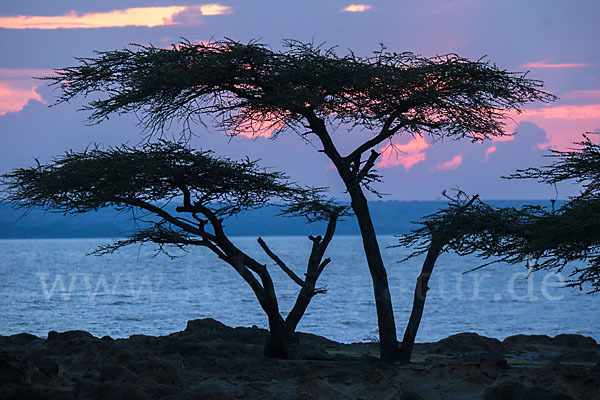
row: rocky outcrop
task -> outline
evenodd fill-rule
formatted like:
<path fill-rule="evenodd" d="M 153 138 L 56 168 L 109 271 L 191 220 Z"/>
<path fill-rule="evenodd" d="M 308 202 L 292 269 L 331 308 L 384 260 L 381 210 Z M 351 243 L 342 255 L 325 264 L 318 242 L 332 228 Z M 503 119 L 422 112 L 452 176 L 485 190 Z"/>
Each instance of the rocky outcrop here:
<path fill-rule="evenodd" d="M 600 347 L 586 338 L 573 335 L 560 335 L 555 338 L 518 335 L 502 342 L 472 333 L 454 335 L 435 343 L 417 345 L 413 364 L 382 364 L 377 357 L 377 343 L 340 344 L 312 334 L 298 334 L 300 352 L 297 360 L 272 360 L 263 358 L 263 347 L 267 332 L 258 328 L 232 328 L 212 319 L 189 321 L 185 330 L 161 337 L 134 335 L 127 339 L 97 338 L 84 331 L 50 332 L 46 340 L 27 334 L 0 337 L 0 400 L 15 399 L 88 399 L 95 400 L 198 399 L 263 399 L 267 398 L 346 399 L 358 398 L 371 399 L 482 399 L 597 399 L 600 392 L 600 367 L 595 359 Z M 557 363 L 558 356 L 569 359 L 568 364 Z"/>

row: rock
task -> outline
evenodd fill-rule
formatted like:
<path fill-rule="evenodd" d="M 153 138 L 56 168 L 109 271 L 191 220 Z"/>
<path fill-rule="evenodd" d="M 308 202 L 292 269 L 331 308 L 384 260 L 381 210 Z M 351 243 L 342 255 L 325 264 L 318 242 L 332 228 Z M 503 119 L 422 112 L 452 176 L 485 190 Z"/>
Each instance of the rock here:
<path fill-rule="evenodd" d="M 28 387 L 22 387 L 16 388 L 9 392 L 3 399 L 6 400 L 65 400 L 74 399 L 73 395 L 71 390 L 66 389 L 43 387 L 36 387 L 30 386 Z"/>
<path fill-rule="evenodd" d="M 143 389 L 131 383 L 120 383 L 118 384 L 110 382 L 112 383 L 107 383 L 102 386 L 102 394 L 103 392 L 102 400 L 150 400 L 151 398 Z"/>
<path fill-rule="evenodd" d="M 95 337 L 88 332 L 80 330 L 73 330 L 71 331 L 62 332 L 50 331 L 48 335 L 47 341 L 63 341 L 78 338 L 95 339 Z"/>
<path fill-rule="evenodd" d="M 100 375 L 100 381 L 104 382 L 105 381 L 134 382 L 138 381 L 138 376 L 133 372 L 127 368 L 121 365 L 115 364 L 111 365 L 105 365 L 99 369 Z"/>
<path fill-rule="evenodd" d="M 597 346 L 596 341 L 592 338 L 581 335 L 575 334 L 563 334 L 555 336 L 550 343 L 555 346 L 567 347 L 576 348 L 593 348 Z"/>
<path fill-rule="evenodd" d="M 491 357 L 484 357 L 479 360 L 479 367 L 482 374 L 492 379 L 496 379 L 500 372 L 511 368 L 507 361 L 504 357 Z"/>
<path fill-rule="evenodd" d="M 158 383 L 172 385 L 180 385 L 182 381 L 180 372 L 176 365 L 170 362 L 156 358 L 136 362 L 129 364 L 129 369 L 133 371 L 142 377 L 146 377 Z"/>
<path fill-rule="evenodd" d="M 115 381 L 101 383 L 91 380 L 83 379 L 77 381 L 74 390 L 73 389 L 74 398 L 78 400 L 146 400 L 151 398 L 140 385 L 137 385 L 130 382 L 113 382 Z"/>
<path fill-rule="evenodd" d="M 424 400 L 424 398 L 420 395 L 414 392 L 410 391 L 407 391 L 401 394 L 400 400 Z"/>
<path fill-rule="evenodd" d="M 129 353 L 122 353 L 118 355 L 117 358 L 118 363 L 123 364 L 127 364 L 133 361 L 134 357 Z"/>
<path fill-rule="evenodd" d="M 503 340 L 503 344 L 507 346 L 511 346 L 525 348 L 532 345 L 551 345 L 552 338 L 548 336 L 544 335 L 531 335 L 517 334 L 519 335 L 509 336 Z"/>
<path fill-rule="evenodd" d="M 580 365 L 570 364 L 563 364 L 556 362 L 552 362 L 540 368 L 532 369 L 530 376 L 536 385 L 547 388 L 553 388 L 564 392 L 576 398 L 589 399 L 598 399 L 600 391 L 600 371 Z"/>
<path fill-rule="evenodd" d="M 600 354 L 598 351 L 590 349 L 569 349 L 566 351 L 561 353 L 556 357 L 556 361 L 565 362 L 578 362 L 593 363 L 600 362 Z"/>
<path fill-rule="evenodd" d="M 517 381 L 509 381 L 487 388 L 484 393 L 483 400 L 573 400 L 573 398 L 559 392 L 544 389 L 536 387 L 528 387 Z"/>
<path fill-rule="evenodd" d="M 39 357 L 33 360 L 33 364 L 48 378 L 53 378 L 57 376 L 59 371 L 59 367 L 57 363 L 51 359 L 46 357 Z"/>
<path fill-rule="evenodd" d="M 21 333 L 17 334 L 6 337 L 6 339 L 9 343 L 17 345 L 23 345 L 28 344 L 33 341 L 40 340 L 42 340 L 40 338 L 34 335 L 27 333 Z"/>
<path fill-rule="evenodd" d="M 28 360 L 21 357 L 12 355 L 5 353 L 0 353 L 0 383 L 28 383 L 30 379 L 31 366 Z"/>
<path fill-rule="evenodd" d="M 431 345 L 431 351 L 435 354 L 445 354 L 450 355 L 474 353 L 497 353 L 502 354 L 505 352 L 505 348 L 502 342 L 494 338 L 490 338 L 473 333 L 460 333 L 451 336 Z"/>
<path fill-rule="evenodd" d="M 228 330 L 233 330 L 233 328 L 227 326 L 222 323 L 211 318 L 206 318 L 204 319 L 200 319 L 192 320 L 188 321 L 186 327 L 185 332 L 192 333 L 216 333 L 217 331 Z"/>
<path fill-rule="evenodd" d="M 100 383 L 96 381 L 87 379 L 78 379 L 75 383 L 75 387 L 73 390 L 74 398 L 80 400 L 99 400 L 102 395 L 102 388 Z"/>

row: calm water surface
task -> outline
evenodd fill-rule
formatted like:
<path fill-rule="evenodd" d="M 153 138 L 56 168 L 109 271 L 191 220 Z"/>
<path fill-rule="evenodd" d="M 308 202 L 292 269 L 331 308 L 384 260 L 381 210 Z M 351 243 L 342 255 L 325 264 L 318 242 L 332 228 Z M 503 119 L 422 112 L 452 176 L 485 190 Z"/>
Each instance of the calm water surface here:
<path fill-rule="evenodd" d="M 188 253 L 179 252 L 176 260 L 162 254 L 156 255 L 153 246 L 125 248 L 112 255 L 98 257 L 85 255 L 107 241 L 103 239 L 53 239 L 49 240 L 0 240 L 0 336 L 26 331 L 43 337 L 51 330 L 83 329 L 97 336 L 127 337 L 133 334 L 162 335 L 185 329 L 187 320 L 211 317 L 231 326 L 266 326 L 266 318 L 251 291 L 233 269 L 204 249 L 193 249 Z M 435 341 L 458 332 L 473 331 L 483 335 L 501 338 L 518 333 L 554 335 L 567 332 L 588 335 L 600 340 L 600 298 L 572 288 L 560 288 L 560 275 L 537 272 L 528 276 L 523 267 L 497 265 L 465 275 L 461 273 L 480 264 L 479 259 L 446 254 L 439 259 L 432 278 L 425 311 L 417 341 Z M 337 236 L 333 241 L 327 254 L 332 259 L 318 283 L 328 289 L 327 294 L 315 296 L 298 330 L 319 334 L 343 342 L 370 340 L 377 336 L 377 325 L 371 283 L 359 236 Z M 397 263 L 407 254 L 403 249 L 383 247 L 394 243 L 393 236 L 384 236 L 379 238 L 387 267 L 400 339 L 409 315 L 415 282 L 423 258 Z M 299 290 L 262 252 L 254 238 L 237 237 L 234 242 L 262 262 L 269 263 L 283 312 L 290 309 Z M 264 237 L 270 247 L 300 275 L 304 273 L 311 242 L 305 237 Z"/>

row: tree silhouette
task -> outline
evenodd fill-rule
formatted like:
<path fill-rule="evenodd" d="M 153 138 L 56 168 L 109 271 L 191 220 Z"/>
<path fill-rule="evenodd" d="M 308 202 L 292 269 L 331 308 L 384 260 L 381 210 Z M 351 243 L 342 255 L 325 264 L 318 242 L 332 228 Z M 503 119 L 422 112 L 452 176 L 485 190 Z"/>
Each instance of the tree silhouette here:
<path fill-rule="evenodd" d="M 269 334 L 265 347 L 265 356 L 292 359 L 295 355 L 294 332 L 313 296 L 326 290 L 316 287 L 317 280 L 330 259 L 323 257 L 334 233 L 338 216 L 346 214 L 346 208 L 323 199 L 319 189 L 303 188 L 289 182 L 282 173 L 262 171 L 253 160 L 235 161 L 216 157 L 209 151 L 194 151 L 179 143 L 162 141 L 135 148 L 124 146 L 103 150 L 95 148 L 79 152 L 71 151 L 47 164 L 24 169 L 18 169 L 2 176 L 2 182 L 6 188 L 3 198 L 19 208 L 43 207 L 48 210 L 70 214 L 86 213 L 105 207 L 114 207 L 121 210 L 139 210 L 144 212 L 145 228 L 135 231 L 130 237 L 98 248 L 95 254 L 104 254 L 130 244 L 151 242 L 157 244 L 162 251 L 166 251 L 168 246 L 182 247 L 203 245 L 232 267 L 250 287 L 268 318 Z M 223 219 L 268 204 L 277 204 L 285 215 L 304 215 L 311 221 L 328 220 L 325 236 L 308 236 L 313 243 L 304 278 L 298 276 L 258 237 L 258 242 L 265 251 L 300 288 L 295 304 L 285 319 L 281 316 L 274 285 L 267 267 L 236 247 L 224 231 Z M 179 203 L 174 213 L 165 206 L 170 203 Z"/>
<path fill-rule="evenodd" d="M 581 141 L 573 143 L 575 147 L 565 150 L 550 150 L 549 158 L 556 159 L 551 164 L 538 168 L 519 170 L 507 179 L 535 179 L 542 183 L 554 185 L 564 181 L 574 181 L 582 185 L 582 191 L 557 209 L 550 211 L 534 224 L 535 229 L 522 247 L 514 252 L 515 259 L 519 255 L 529 257 L 533 262 L 532 269 L 554 269 L 560 271 L 569 264 L 575 266 L 570 275 L 573 279 L 567 285 L 582 287 L 583 284 L 592 284 L 592 293 L 600 292 L 600 167 L 600 145 L 591 140 L 592 133 L 587 133 Z M 585 263 L 583 267 L 577 261 Z"/>
<path fill-rule="evenodd" d="M 502 121 L 511 111 L 519 111 L 523 104 L 534 101 L 551 101 L 555 97 L 541 90 L 542 82 L 526 78 L 525 74 L 508 72 L 483 59 L 473 61 L 451 54 L 430 58 L 421 57 L 408 52 L 398 53 L 388 52 L 383 46 L 370 57 L 361 57 L 351 52 L 340 57 L 334 50 L 292 40 L 284 41 L 284 51 L 275 51 L 258 42 L 242 43 L 231 40 L 195 44 L 185 41 L 168 49 L 137 45 L 123 50 L 98 52 L 95 57 L 78 59 L 79 65 L 56 70 L 56 76 L 46 78 L 63 89 L 58 101 L 68 101 L 79 95 L 95 95 L 84 108 L 91 111 L 90 122 L 97 123 L 115 113 L 135 112 L 150 133 L 160 133 L 174 121 L 180 121 L 187 133 L 194 123 L 206 123 L 207 115 L 230 135 L 245 133 L 250 129 L 273 128 L 275 137 L 288 127 L 307 140 L 315 140 L 335 167 L 346 188 L 361 231 L 364 249 L 372 279 L 378 319 L 381 358 L 389 362 L 400 359 L 388 280 L 369 210 L 365 191 L 375 191 L 371 185 L 380 179 L 374 168 L 382 143 L 390 141 L 399 134 L 428 135 L 434 140 L 446 136 L 455 139 L 465 138 L 476 141 L 505 134 Z M 346 154 L 341 153 L 331 134 L 332 128 L 342 124 L 354 128 L 363 128 L 372 132 L 372 136 Z"/>
<path fill-rule="evenodd" d="M 526 205 L 518 209 L 514 207 L 497 208 L 483 202 L 476 195 L 470 198 L 463 191 L 458 191 L 454 197 L 450 197 L 447 207 L 422 219 L 419 223 L 423 226 L 399 237 L 399 246 L 410 247 L 414 249 L 404 260 L 421 255 L 426 255 L 421 272 L 417 280 L 411 315 L 405 332 L 401 350 L 403 357 L 410 357 L 422 315 L 428 289 L 427 285 L 439 256 L 442 252 L 453 251 L 460 255 L 476 255 L 488 261 L 479 268 L 495 263 L 521 264 L 525 262 L 530 270 L 552 270 L 559 272 L 570 266 L 570 278 L 566 286 L 576 287 L 591 286 L 590 293 L 600 293 L 600 146 L 585 135 L 582 141 L 574 143 L 575 147 L 566 151 L 550 150 L 549 157 L 556 159 L 553 163 L 539 168 L 528 168 L 506 177 L 510 179 L 535 179 L 542 183 L 555 184 L 563 181 L 574 180 L 583 186 L 581 193 L 571 198 L 558 208 L 549 208 L 538 206 Z"/>
<path fill-rule="evenodd" d="M 414 249 L 403 261 L 425 254 L 425 258 L 415 286 L 413 305 L 400 350 L 403 358 L 410 359 L 425 305 L 429 282 L 438 258 L 442 253 L 452 251 L 462 256 L 474 254 L 491 261 L 486 264 L 503 261 L 510 262 L 521 262 L 523 258 L 519 250 L 530 235 L 530 224 L 539 216 L 547 214 L 542 207 L 527 206 L 519 210 L 515 208 L 495 208 L 480 200 L 478 195 L 470 196 L 459 190 L 453 197 L 444 193 L 448 200 L 447 206 L 435 213 L 424 217 L 418 223 L 421 227 L 398 237 L 398 246 Z"/>

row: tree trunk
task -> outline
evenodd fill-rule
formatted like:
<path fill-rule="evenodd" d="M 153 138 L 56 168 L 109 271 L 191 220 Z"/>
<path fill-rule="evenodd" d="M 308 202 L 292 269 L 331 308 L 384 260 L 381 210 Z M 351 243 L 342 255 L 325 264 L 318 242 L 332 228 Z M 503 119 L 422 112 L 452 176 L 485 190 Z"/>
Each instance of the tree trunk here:
<path fill-rule="evenodd" d="M 300 292 L 292 309 L 285 320 L 287 332 L 291 335 L 295 332 L 297 326 L 304 314 L 314 295 L 314 285 L 306 284 L 301 288 Z"/>
<path fill-rule="evenodd" d="M 423 313 L 427 292 L 429 289 L 428 284 L 437 259 L 443 247 L 443 246 L 437 239 L 432 239 L 420 274 L 417 279 L 414 295 L 413 305 L 410 317 L 404 335 L 400 351 L 400 359 L 405 362 L 409 362 L 412 354 L 416 336 Z"/>
<path fill-rule="evenodd" d="M 368 207 L 366 199 L 360 188 L 356 186 L 348 189 L 352 200 L 351 205 L 357 218 L 361 233 L 366 257 L 372 280 L 378 320 L 380 356 L 383 361 L 390 362 L 399 360 L 399 353 L 394 315 L 386 270 L 381 255 L 376 235 Z"/>
<path fill-rule="evenodd" d="M 295 347 L 293 341 L 292 334 L 290 334 L 286 328 L 283 318 L 278 314 L 268 315 L 269 323 L 269 332 L 264 349 L 264 356 L 269 358 L 290 359 L 294 359 L 296 355 Z"/>

